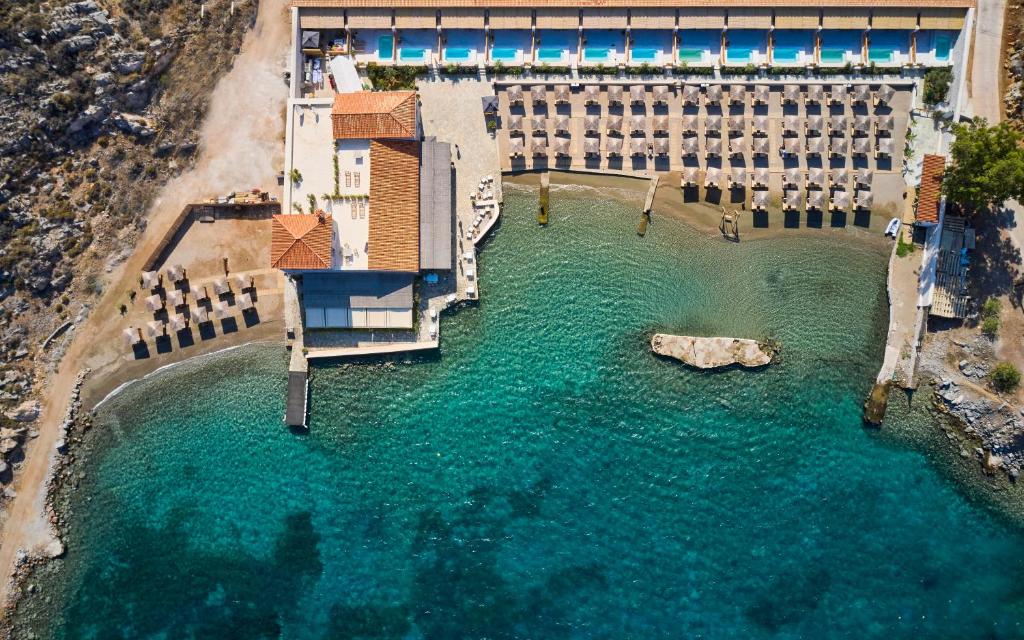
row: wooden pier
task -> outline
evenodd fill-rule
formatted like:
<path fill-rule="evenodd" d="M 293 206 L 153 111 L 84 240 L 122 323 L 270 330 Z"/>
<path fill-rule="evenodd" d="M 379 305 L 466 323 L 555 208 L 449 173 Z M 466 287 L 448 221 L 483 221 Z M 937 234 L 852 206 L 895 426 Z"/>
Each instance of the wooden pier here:
<path fill-rule="evenodd" d="M 550 178 L 547 172 L 541 174 L 540 187 L 539 207 L 538 212 L 538 223 L 543 226 L 547 226 L 549 219 L 549 198 Z"/>
<path fill-rule="evenodd" d="M 651 220 L 651 213 L 655 196 L 659 182 L 659 176 L 655 175 L 651 177 L 649 189 L 646 196 L 641 220 L 637 229 L 637 234 L 642 237 L 646 234 L 647 228 Z"/>
<path fill-rule="evenodd" d="M 289 370 L 285 422 L 290 428 L 303 429 L 308 428 L 307 418 L 308 414 L 308 371 Z"/>

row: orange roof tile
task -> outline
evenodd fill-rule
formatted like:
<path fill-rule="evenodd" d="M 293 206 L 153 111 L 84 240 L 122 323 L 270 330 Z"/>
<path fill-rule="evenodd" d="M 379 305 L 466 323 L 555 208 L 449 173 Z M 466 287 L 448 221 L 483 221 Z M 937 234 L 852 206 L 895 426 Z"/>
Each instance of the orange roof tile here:
<path fill-rule="evenodd" d="M 333 133 L 335 139 L 402 138 L 416 138 L 416 93 L 412 91 L 389 91 L 381 92 L 362 91 L 336 94 L 332 110 Z"/>
<path fill-rule="evenodd" d="M 330 214 L 276 214 L 272 220 L 271 257 L 271 267 L 282 269 L 330 269 L 332 261 L 333 227 Z"/>
<path fill-rule="evenodd" d="M 939 219 L 939 203 L 941 195 L 942 179 L 945 168 L 946 160 L 944 156 L 926 154 L 923 158 L 922 174 L 915 217 L 915 222 L 932 223 L 937 223 Z"/>
<path fill-rule="evenodd" d="M 430 8 L 459 7 L 498 8 L 512 8 L 519 7 L 527 9 L 554 7 L 576 8 L 581 7 L 697 7 L 709 6 L 708 0 L 540 0 L 440 0 L 390 0 L 385 6 L 389 8 L 424 7 Z M 976 0 L 781 0 L 729 0 L 720 6 L 755 7 L 877 7 L 944 7 L 969 8 L 977 7 Z M 380 0 L 292 0 L 291 7 L 382 7 Z"/>
<path fill-rule="evenodd" d="M 419 141 L 372 140 L 370 148 L 370 210 L 368 248 L 368 267 L 372 270 L 419 272 Z"/>

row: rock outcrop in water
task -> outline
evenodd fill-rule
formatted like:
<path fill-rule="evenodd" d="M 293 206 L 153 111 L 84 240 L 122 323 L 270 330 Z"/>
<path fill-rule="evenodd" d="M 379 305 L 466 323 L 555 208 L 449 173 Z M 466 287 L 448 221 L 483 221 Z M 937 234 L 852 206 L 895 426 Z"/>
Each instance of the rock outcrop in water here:
<path fill-rule="evenodd" d="M 723 337 L 699 337 L 664 334 L 655 334 L 651 341 L 651 348 L 657 354 L 677 359 L 688 365 L 702 369 L 711 369 L 737 365 L 745 367 L 758 367 L 770 364 L 777 351 L 777 347 L 754 340 Z"/>

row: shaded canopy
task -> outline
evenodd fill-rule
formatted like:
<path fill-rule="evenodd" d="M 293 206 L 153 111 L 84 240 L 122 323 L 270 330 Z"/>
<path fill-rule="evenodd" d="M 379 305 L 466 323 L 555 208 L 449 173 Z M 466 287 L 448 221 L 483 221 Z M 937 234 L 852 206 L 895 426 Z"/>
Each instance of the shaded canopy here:
<path fill-rule="evenodd" d="M 621 155 L 622 148 L 623 146 L 623 142 L 621 138 L 609 138 L 606 145 L 607 151 L 609 155 Z"/>
<path fill-rule="evenodd" d="M 153 294 L 145 299 L 145 305 L 148 311 L 155 312 L 163 308 L 163 301 L 159 295 Z"/>
<path fill-rule="evenodd" d="M 541 115 L 535 115 L 531 117 L 531 129 L 535 134 L 540 133 L 546 133 L 546 118 Z"/>
<path fill-rule="evenodd" d="M 248 310 L 254 307 L 254 304 L 250 294 L 248 293 L 244 293 L 238 297 L 238 306 L 243 310 Z"/>
<path fill-rule="evenodd" d="M 590 115 L 586 115 L 584 119 L 584 126 L 585 132 L 590 133 L 595 133 L 599 131 L 600 125 L 600 117 L 594 113 Z"/>
<path fill-rule="evenodd" d="M 509 142 L 509 156 L 519 156 L 523 155 L 524 149 L 524 144 L 522 138 L 511 138 Z"/>
<path fill-rule="evenodd" d="M 856 198 L 856 203 L 859 208 L 866 209 L 870 209 L 873 204 L 873 194 L 869 191 L 858 191 Z"/>
<path fill-rule="evenodd" d="M 879 88 L 876 94 L 878 101 L 887 105 L 892 100 L 895 95 L 895 91 L 894 88 L 887 84 L 882 84 Z"/>
<path fill-rule="evenodd" d="M 831 183 L 833 187 L 845 189 L 849 183 L 850 173 L 848 168 L 839 168 L 834 170 L 833 171 L 831 177 Z"/>
<path fill-rule="evenodd" d="M 570 138 L 555 138 L 554 145 L 554 149 L 556 154 L 561 155 L 570 155 Z"/>
<path fill-rule="evenodd" d="M 769 120 L 768 116 L 764 115 L 756 115 L 753 119 L 753 128 L 755 133 L 762 133 L 766 134 L 769 129 Z"/>
<path fill-rule="evenodd" d="M 745 141 L 743 137 L 736 137 L 730 139 L 729 146 L 730 153 L 734 155 L 742 155 L 745 150 Z"/>
<path fill-rule="evenodd" d="M 696 167 L 684 167 L 682 177 L 684 183 L 690 185 L 696 185 L 698 180 L 699 174 L 699 169 Z"/>
<path fill-rule="evenodd" d="M 646 117 L 642 115 L 632 115 L 630 119 L 630 128 L 632 132 L 646 132 Z"/>
<path fill-rule="evenodd" d="M 160 284 L 160 278 L 158 272 L 154 271 L 142 271 L 141 276 L 142 288 L 149 290 L 157 288 Z"/>
<path fill-rule="evenodd" d="M 830 99 L 832 103 L 839 104 L 844 104 L 848 95 L 848 91 L 846 85 L 841 84 L 837 85 L 832 85 L 830 93 Z"/>
<path fill-rule="evenodd" d="M 688 114 L 682 116 L 682 127 L 684 132 L 696 133 L 698 126 L 698 116 L 694 114 Z"/>
<path fill-rule="evenodd" d="M 187 325 L 184 316 L 179 313 L 171 316 L 168 320 L 168 325 L 171 331 L 181 331 L 185 329 Z M 249 294 L 243 294 L 247 296 Z"/>
<path fill-rule="evenodd" d="M 770 88 L 766 85 L 755 85 L 753 93 L 755 103 L 761 104 L 765 104 L 768 102 L 770 95 Z"/>
<path fill-rule="evenodd" d="M 608 99 L 609 103 L 621 103 L 624 91 L 622 85 L 610 85 L 607 90 Z"/>
<path fill-rule="evenodd" d="M 807 102 L 819 103 L 824 100 L 824 89 L 822 85 L 814 84 L 808 86 L 807 91 Z"/>
<path fill-rule="evenodd" d="M 669 138 L 658 138 L 654 140 L 654 148 L 656 153 L 661 156 L 665 156 L 669 155 L 670 147 Z"/>
<path fill-rule="evenodd" d="M 190 292 L 194 300 L 199 301 L 210 298 L 209 297 L 205 286 L 198 284 L 192 284 L 190 287 Z"/>
<path fill-rule="evenodd" d="M 653 88 L 653 98 L 656 103 L 666 103 L 669 97 L 669 89 L 667 85 L 655 85 Z"/>
<path fill-rule="evenodd" d="M 783 102 L 795 102 L 799 100 L 801 91 L 799 85 L 793 84 L 788 84 L 784 86 L 783 93 Z"/>
<path fill-rule="evenodd" d="M 786 185 L 791 185 L 795 186 L 800 184 L 802 177 L 801 169 L 794 167 L 784 170 L 784 181 Z"/>
<path fill-rule="evenodd" d="M 801 191 L 797 189 L 793 189 L 785 192 L 784 202 L 787 209 L 798 209 L 802 206 L 803 200 Z"/>
<path fill-rule="evenodd" d="M 571 92 L 569 85 L 565 84 L 559 84 L 554 86 L 555 102 L 570 102 Z"/>
<path fill-rule="evenodd" d="M 784 140 L 784 149 L 786 153 L 791 154 L 799 154 L 803 148 L 799 137 L 791 137 Z"/>
<path fill-rule="evenodd" d="M 764 167 L 759 167 L 754 170 L 754 184 L 757 186 L 768 186 L 770 179 L 770 173 L 768 168 Z"/>
<path fill-rule="evenodd" d="M 584 89 L 585 102 L 598 102 L 600 97 L 601 89 L 599 85 L 586 85 Z"/>
<path fill-rule="evenodd" d="M 731 176 L 730 176 L 732 184 L 739 186 L 745 186 L 747 181 L 747 173 L 745 168 L 739 167 L 734 167 L 731 171 Z"/>
<path fill-rule="evenodd" d="M 699 145 L 696 137 L 687 137 L 682 139 L 682 151 L 683 155 L 696 155 L 699 149 Z"/>
<path fill-rule="evenodd" d="M 561 114 L 556 117 L 555 124 L 555 130 L 561 132 L 568 132 L 570 127 L 570 116 L 563 114 Z"/>
<path fill-rule="evenodd" d="M 891 115 L 884 115 L 876 117 L 876 133 L 891 133 L 894 129 L 894 117 Z"/>
<path fill-rule="evenodd" d="M 705 126 L 706 132 L 713 132 L 717 133 L 721 131 L 722 120 L 722 116 L 718 115 L 710 115 L 706 117 Z"/>
<path fill-rule="evenodd" d="M 870 98 L 870 87 L 865 84 L 858 84 L 853 87 L 852 95 L 855 102 L 867 102 Z"/>
<path fill-rule="evenodd" d="M 847 209 L 850 205 L 850 194 L 846 191 L 834 191 L 832 198 L 832 207 L 835 209 Z"/>
<path fill-rule="evenodd" d="M 653 117 L 653 127 L 655 132 L 667 133 L 669 129 L 669 119 L 668 115 L 661 114 Z"/>
<path fill-rule="evenodd" d="M 156 338 L 164 334 L 164 323 L 160 321 L 155 320 L 147 322 L 145 331 L 147 338 Z"/>
<path fill-rule="evenodd" d="M 808 115 L 806 121 L 806 127 L 809 136 L 811 132 L 819 133 L 823 131 L 824 127 L 824 117 L 820 115 Z"/>
<path fill-rule="evenodd" d="M 768 138 L 759 137 L 753 139 L 753 152 L 758 155 L 769 155 L 770 147 Z"/>
<path fill-rule="evenodd" d="M 720 156 L 722 152 L 722 140 L 719 138 L 712 138 L 707 140 L 706 145 L 707 154 L 711 155 Z"/>
<path fill-rule="evenodd" d="M 699 101 L 700 89 L 698 85 L 687 84 L 683 86 L 682 92 L 682 96 L 684 104 L 696 105 Z"/>
<path fill-rule="evenodd" d="M 584 145 L 584 151 L 586 155 L 598 155 L 599 151 L 600 139 L 595 137 L 585 138 Z"/>
<path fill-rule="evenodd" d="M 892 138 L 882 138 L 878 140 L 878 153 L 889 156 L 893 155 L 894 147 L 894 142 Z"/>
<path fill-rule="evenodd" d="M 793 115 L 788 115 L 783 118 L 784 126 L 784 132 L 787 134 L 795 134 L 799 132 L 800 128 L 800 120 L 799 116 Z"/>
<path fill-rule="evenodd" d="M 831 154 L 835 156 L 846 156 L 849 152 L 849 139 L 844 137 L 832 138 L 830 145 Z"/>
<path fill-rule="evenodd" d="M 853 128 L 855 135 L 868 133 L 870 126 L 870 118 L 866 115 L 859 114 L 854 116 L 853 121 Z"/>
<path fill-rule="evenodd" d="M 811 185 L 824 186 L 825 174 L 824 169 L 817 167 L 808 169 L 807 183 Z"/>
<path fill-rule="evenodd" d="M 508 122 L 508 129 L 511 131 L 523 131 L 523 116 L 519 114 L 510 114 Z"/>
<path fill-rule="evenodd" d="M 176 289 L 172 289 L 167 292 L 166 297 L 167 302 L 172 308 L 180 306 L 184 304 L 184 298 L 180 290 Z"/>
<path fill-rule="evenodd" d="M 731 104 L 744 104 L 745 96 L 746 91 L 744 86 L 740 85 L 731 85 L 729 91 L 729 99 Z"/>
<path fill-rule="evenodd" d="M 523 90 L 521 85 L 513 85 L 507 88 L 507 93 L 509 101 L 514 104 L 523 102 L 524 98 Z"/>
<path fill-rule="evenodd" d="M 708 102 L 720 102 L 723 96 L 723 90 L 721 85 L 714 84 L 708 86 L 706 93 Z"/>
<path fill-rule="evenodd" d="M 624 120 L 622 115 L 610 115 L 607 120 L 607 128 L 609 132 L 621 133 L 623 126 L 623 120 Z"/>
<path fill-rule="evenodd" d="M 717 186 L 721 180 L 721 170 L 716 167 L 708 167 L 705 173 L 705 179 L 704 181 L 706 186 Z"/>
<path fill-rule="evenodd" d="M 230 287 L 226 278 L 220 277 L 215 280 L 212 285 L 215 293 L 217 295 L 228 293 L 230 291 Z"/>
<path fill-rule="evenodd" d="M 752 203 L 755 209 L 763 210 L 767 208 L 770 200 L 769 192 L 764 190 L 761 190 L 753 192 Z"/>
<path fill-rule="evenodd" d="M 873 171 L 866 168 L 857 169 L 856 178 L 856 185 L 866 187 L 870 189 L 873 181 Z"/>
<path fill-rule="evenodd" d="M 642 85 L 631 85 L 629 91 L 631 103 L 644 103 L 646 96 L 646 88 Z"/>
<path fill-rule="evenodd" d="M 855 154 L 860 155 L 867 155 L 870 150 L 870 144 L 867 138 L 854 138 L 853 149 Z"/>
<path fill-rule="evenodd" d="M 636 156 L 640 156 L 645 155 L 646 151 L 646 140 L 643 138 L 632 138 L 630 141 L 630 149 L 631 155 Z"/>
<path fill-rule="evenodd" d="M 822 155 L 826 152 L 826 148 L 825 139 L 821 137 L 809 137 L 807 140 L 807 152 L 811 154 Z"/>
<path fill-rule="evenodd" d="M 745 129 L 745 118 L 741 115 L 731 115 L 728 119 L 728 128 L 730 132 L 743 132 Z"/>
<path fill-rule="evenodd" d="M 821 190 L 808 191 L 808 207 L 819 210 L 825 209 L 826 204 L 826 193 Z"/>
<path fill-rule="evenodd" d="M 185 271 L 182 265 L 178 264 L 170 265 L 166 270 L 167 278 L 173 283 L 176 283 L 184 279 Z"/>
<path fill-rule="evenodd" d="M 532 153 L 534 156 L 543 155 L 547 155 L 548 147 L 546 138 L 541 137 L 537 137 L 532 139 L 531 148 Z"/>
<path fill-rule="evenodd" d="M 831 136 L 846 136 L 847 120 L 846 116 L 840 115 L 832 115 L 829 122 L 830 132 Z"/>
<path fill-rule="evenodd" d="M 534 103 L 542 103 L 546 102 L 546 89 L 544 85 L 535 85 L 531 87 L 531 98 Z"/>

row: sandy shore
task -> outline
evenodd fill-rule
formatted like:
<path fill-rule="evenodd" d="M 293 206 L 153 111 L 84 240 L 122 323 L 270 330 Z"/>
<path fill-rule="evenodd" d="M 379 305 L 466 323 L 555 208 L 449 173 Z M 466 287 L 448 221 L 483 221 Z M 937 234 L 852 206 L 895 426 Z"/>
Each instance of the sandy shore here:
<path fill-rule="evenodd" d="M 37 427 L 40 436 L 27 445 L 25 461 L 13 484 L 17 496 L 9 503 L 0 546 L 0 567 L 6 577 L 0 584 L 7 620 L 18 589 L 14 577 L 23 557 L 32 557 L 56 539 L 45 510 L 50 479 L 57 462 L 56 442 L 62 437 L 60 428 L 80 370 L 92 368 L 83 398 L 85 409 L 121 384 L 170 363 L 239 344 L 283 335 L 280 314 L 261 312 L 261 322 L 186 350 L 126 363 L 119 323 L 109 321 L 111 310 L 116 310 L 125 292 L 133 289 L 144 262 L 185 204 L 217 194 L 258 185 L 276 188 L 276 174 L 281 165 L 283 126 L 280 117 L 287 96 L 280 80 L 290 38 L 285 0 L 261 2 L 256 25 L 247 34 L 232 70 L 219 82 L 212 95 L 209 109 L 200 137 L 200 150 L 195 166 L 169 182 L 149 211 L 147 229 L 131 257 L 110 274 L 101 298 L 95 302 L 91 315 L 74 330 L 72 340 L 56 372 L 46 380 Z"/>
<path fill-rule="evenodd" d="M 891 216 L 889 212 L 870 215 L 868 227 L 855 226 L 853 214 L 849 215 L 845 226 L 832 226 L 830 217 L 827 213 L 822 218 L 820 227 L 808 225 L 808 214 L 801 214 L 798 225 L 792 225 L 782 210 L 774 209 L 758 217 L 756 224 L 753 215 L 748 211 L 741 212 L 740 225 L 740 241 L 748 241 L 798 235 L 842 234 L 862 240 L 885 242 L 884 229 Z M 680 220 L 698 232 L 720 237 L 721 210 L 719 206 L 704 202 L 685 202 L 682 190 L 678 186 L 678 178 L 662 177 L 652 208 L 652 222 L 649 233 L 656 233 L 658 217 L 668 217 Z M 559 185 L 572 185 L 576 187 L 593 188 L 603 198 L 611 198 L 642 206 L 649 184 L 648 179 L 598 174 L 554 171 L 550 173 L 552 187 Z M 539 186 L 540 173 L 520 173 L 503 176 L 505 184 Z"/>

